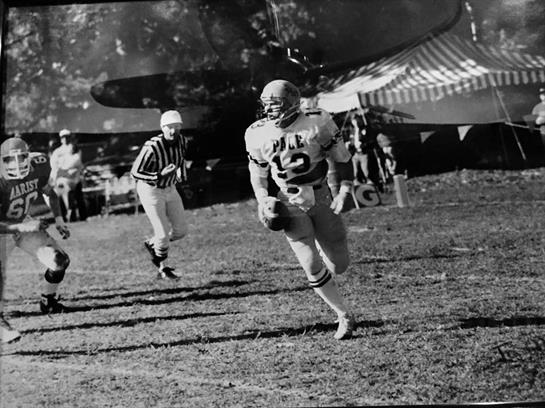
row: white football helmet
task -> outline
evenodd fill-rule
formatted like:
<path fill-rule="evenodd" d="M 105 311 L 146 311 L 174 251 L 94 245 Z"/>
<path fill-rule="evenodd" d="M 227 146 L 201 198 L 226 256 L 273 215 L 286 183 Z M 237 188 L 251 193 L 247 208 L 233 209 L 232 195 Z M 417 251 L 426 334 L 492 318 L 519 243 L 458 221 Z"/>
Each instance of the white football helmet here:
<path fill-rule="evenodd" d="M 5 140 L 0 146 L 0 173 L 4 179 L 24 179 L 30 172 L 30 161 L 29 146 L 20 138 L 16 137 L 12 137 Z"/>
<path fill-rule="evenodd" d="M 273 120 L 278 121 L 279 124 L 288 120 L 299 114 L 300 110 L 300 93 L 297 87 L 289 81 L 283 80 L 273 80 L 264 87 L 260 97 L 261 102 L 263 107 L 263 111 L 269 120 Z"/>

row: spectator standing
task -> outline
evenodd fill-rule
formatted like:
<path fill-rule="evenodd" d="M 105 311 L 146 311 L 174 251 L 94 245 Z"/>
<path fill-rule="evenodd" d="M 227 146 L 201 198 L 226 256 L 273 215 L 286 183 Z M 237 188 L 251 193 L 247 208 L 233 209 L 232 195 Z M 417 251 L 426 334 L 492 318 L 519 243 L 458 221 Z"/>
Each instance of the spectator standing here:
<path fill-rule="evenodd" d="M 137 180 L 136 186 L 139 197 L 145 212 L 152 226 L 154 233 L 153 237 L 144 241 L 144 245 L 150 254 L 153 265 L 158 268 L 158 278 L 178 279 L 177 275 L 173 273 L 174 268 L 165 265 L 169 249 L 169 242 L 181 239 L 187 234 L 187 227 L 184 206 L 175 184 L 182 181 L 182 170 L 184 163 L 185 147 L 184 140 L 181 133 L 182 121 L 181 115 L 176 110 L 168 110 L 161 115 L 160 124 L 162 134 L 153 137 L 144 144 L 132 166 L 131 173 L 132 177 Z"/>
<path fill-rule="evenodd" d="M 62 201 L 63 207 L 63 214 L 68 222 L 78 220 L 85 221 L 87 217 L 87 210 L 83 194 L 82 177 L 84 167 L 82 161 L 82 156 L 81 151 L 75 142 L 70 130 L 64 129 L 59 132 L 61 145 L 51 153 L 51 165 L 52 169 L 51 176 L 55 183 L 56 189 Z"/>
<path fill-rule="evenodd" d="M 540 102 L 533 107 L 532 111 L 532 115 L 535 115 L 535 123 L 539 128 L 542 140 L 545 145 L 545 88 L 539 88 L 539 96 Z"/>
<path fill-rule="evenodd" d="M 391 138 L 383 133 L 379 133 L 377 137 L 377 142 L 383 153 L 385 161 L 385 167 L 388 173 L 392 176 L 398 173 L 397 159 L 395 153 L 394 147 Z"/>
<path fill-rule="evenodd" d="M 351 121 L 353 131 L 352 135 L 353 153 L 352 159 L 355 181 L 361 183 L 366 183 L 374 185 L 381 191 L 383 190 L 379 172 L 379 166 L 375 151 L 376 143 L 376 137 L 375 132 L 366 125 L 365 120 L 362 115 L 353 115 Z"/>

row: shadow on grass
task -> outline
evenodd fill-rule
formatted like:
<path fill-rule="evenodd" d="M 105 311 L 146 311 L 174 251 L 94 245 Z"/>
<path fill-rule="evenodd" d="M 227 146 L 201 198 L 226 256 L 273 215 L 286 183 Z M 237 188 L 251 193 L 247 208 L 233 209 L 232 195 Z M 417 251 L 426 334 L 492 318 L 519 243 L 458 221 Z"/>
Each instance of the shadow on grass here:
<path fill-rule="evenodd" d="M 545 325 L 545 317 L 535 316 L 531 317 L 527 316 L 516 316 L 500 320 L 486 317 L 479 317 L 464 319 L 460 321 L 460 325 L 456 328 L 467 329 L 482 327 L 480 328 L 506 327 L 525 326 Z"/>
<path fill-rule="evenodd" d="M 148 290 L 138 291 L 116 292 L 108 294 L 102 294 L 65 298 L 68 300 L 73 300 L 77 301 L 86 300 L 103 300 L 117 298 L 133 297 L 149 295 L 175 294 L 184 292 L 188 292 L 196 290 L 204 290 L 219 287 L 237 287 L 256 282 L 231 280 L 232 281 L 213 281 L 203 286 L 197 287 L 179 287 L 157 288 Z M 165 281 L 168 285 L 171 281 Z"/>
<path fill-rule="evenodd" d="M 204 290 L 219 287 L 237 287 L 257 282 L 255 281 L 235 280 L 225 281 L 218 281 L 214 280 L 205 285 L 197 287 L 172 287 L 181 281 L 163 280 L 154 279 L 149 285 L 158 285 L 148 290 L 135 290 L 131 291 L 128 289 L 137 288 L 142 288 L 142 283 L 114 288 L 101 288 L 89 289 L 102 293 L 96 294 L 90 294 L 76 295 L 68 297 L 63 297 L 64 300 L 76 301 L 87 300 L 105 300 L 109 299 L 150 295 L 173 294 L 198 290 Z M 26 297 L 6 302 L 11 305 L 20 305 L 35 301 L 35 298 L 30 298 Z M 163 286 L 168 284 L 168 288 Z"/>
<path fill-rule="evenodd" d="M 367 258 L 363 257 L 362 259 L 356 260 L 352 263 L 356 265 L 366 264 L 385 263 L 402 262 L 415 261 L 429 259 L 453 259 L 463 257 L 473 256 L 479 253 L 475 252 L 467 252 L 469 253 L 451 254 L 440 254 L 418 255 L 395 257 L 379 257 Z"/>
<path fill-rule="evenodd" d="M 65 310 L 62 314 L 81 312 L 87 312 L 95 310 L 101 310 L 122 307 L 129 307 L 139 305 L 159 305 L 170 304 L 179 302 L 198 301 L 238 298 L 253 296 L 273 295 L 292 292 L 299 292 L 312 290 L 308 285 L 299 287 L 269 290 L 261 290 L 238 293 L 195 293 L 184 296 L 178 296 L 158 299 L 154 298 L 138 299 L 109 303 L 75 306 L 65 306 Z M 34 311 L 10 311 L 8 314 L 10 318 L 37 316 L 43 315 L 39 310 Z M 174 293 L 197 291 L 208 288 L 193 288 L 191 289 L 177 288 Z"/>
<path fill-rule="evenodd" d="M 201 337 L 170 342 L 160 343 L 153 342 L 137 345 L 130 345 L 118 347 L 97 348 L 96 350 L 91 350 L 87 349 L 83 350 L 22 350 L 4 354 L 3 355 L 38 356 L 51 356 L 59 358 L 71 355 L 96 355 L 104 353 L 117 352 L 130 352 L 142 349 L 153 348 L 212 344 L 235 341 L 266 339 L 289 337 L 296 337 L 321 333 L 333 334 L 337 328 L 337 324 L 333 323 L 317 323 L 298 328 L 287 328 L 270 331 L 251 330 L 242 334 L 226 336 L 212 337 Z M 356 328 L 375 328 L 384 326 L 384 321 L 362 321 L 358 322 Z"/>
<path fill-rule="evenodd" d="M 215 316 L 233 315 L 239 312 L 210 312 L 208 313 L 196 313 L 176 315 L 160 316 L 152 316 L 144 318 L 139 318 L 122 320 L 118 320 L 110 322 L 94 322 L 68 325 L 64 325 L 60 327 L 38 328 L 20 331 L 22 334 L 37 333 L 56 332 L 79 329 L 87 329 L 101 327 L 114 327 L 118 326 L 123 327 L 132 327 L 139 324 L 151 323 L 159 321 L 168 320 L 168 321 L 183 320 Z"/>

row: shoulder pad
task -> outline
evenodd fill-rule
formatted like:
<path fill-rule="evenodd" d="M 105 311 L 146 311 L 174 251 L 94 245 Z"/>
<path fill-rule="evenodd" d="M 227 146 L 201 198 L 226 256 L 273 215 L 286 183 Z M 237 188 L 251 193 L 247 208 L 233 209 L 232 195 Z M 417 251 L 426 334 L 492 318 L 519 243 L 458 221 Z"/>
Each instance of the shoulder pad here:
<path fill-rule="evenodd" d="M 250 125 L 249 129 L 253 129 L 263 127 L 267 123 L 267 119 L 265 118 L 255 121 L 252 125 Z"/>
<path fill-rule="evenodd" d="M 262 131 L 266 128 L 268 121 L 264 119 L 255 122 L 247 128 L 246 132 L 245 133 L 245 137 L 246 139 L 250 138 L 253 139 L 258 138 L 260 137 L 256 135 L 261 135 Z"/>

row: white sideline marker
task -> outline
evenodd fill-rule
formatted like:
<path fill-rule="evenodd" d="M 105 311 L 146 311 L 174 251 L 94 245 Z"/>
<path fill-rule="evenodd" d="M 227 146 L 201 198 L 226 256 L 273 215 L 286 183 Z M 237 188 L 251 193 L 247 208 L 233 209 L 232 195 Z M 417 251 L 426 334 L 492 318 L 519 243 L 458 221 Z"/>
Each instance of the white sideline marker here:
<path fill-rule="evenodd" d="M 394 187 L 396 195 L 397 205 L 401 208 L 410 206 L 407 187 L 404 175 L 394 175 L 393 180 L 394 178 Z"/>

